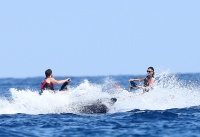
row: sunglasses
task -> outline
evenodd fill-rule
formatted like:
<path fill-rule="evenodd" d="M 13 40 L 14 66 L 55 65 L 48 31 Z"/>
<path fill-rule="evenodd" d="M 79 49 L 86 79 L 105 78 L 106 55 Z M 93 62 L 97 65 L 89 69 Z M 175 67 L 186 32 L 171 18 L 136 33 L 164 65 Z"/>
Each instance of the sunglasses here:
<path fill-rule="evenodd" d="M 149 73 L 154 71 L 149 71 L 147 69 L 148 74 Z"/>

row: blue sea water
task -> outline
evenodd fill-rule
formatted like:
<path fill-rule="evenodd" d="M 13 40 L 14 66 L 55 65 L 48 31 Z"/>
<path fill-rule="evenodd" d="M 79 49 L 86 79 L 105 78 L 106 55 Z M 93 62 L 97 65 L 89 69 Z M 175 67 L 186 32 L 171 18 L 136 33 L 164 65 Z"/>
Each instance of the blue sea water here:
<path fill-rule="evenodd" d="M 193 137 L 200 136 L 200 74 L 171 74 L 167 72 L 161 72 L 156 75 L 156 79 L 154 89 L 147 93 L 143 94 L 141 90 L 129 92 L 125 91 L 129 86 L 128 79 L 132 78 L 143 77 L 145 76 L 128 76 L 130 75 L 110 76 L 82 77 L 71 77 L 72 81 L 68 87 L 69 91 L 58 93 L 51 93 L 47 91 L 40 95 L 38 94 L 43 77 L 27 78 L 22 78 L 18 79 L 14 78 L 4 78 L 0 79 L 0 136 L 31 137 L 37 137 L 41 136 L 56 137 L 85 136 L 106 136 L 110 137 L 121 136 L 131 136 L 166 137 L 170 136 L 177 137 L 184 136 Z M 117 101 L 114 105 L 108 106 L 109 110 L 107 113 L 95 113 L 91 114 L 79 112 L 79 108 L 88 104 L 98 99 L 112 98 L 113 97 L 117 98 Z M 122 88 L 113 88 L 113 86 L 117 85 L 120 84 Z M 56 77 L 56 79 L 63 79 L 66 77 Z M 54 88 L 59 89 L 59 85 Z"/>

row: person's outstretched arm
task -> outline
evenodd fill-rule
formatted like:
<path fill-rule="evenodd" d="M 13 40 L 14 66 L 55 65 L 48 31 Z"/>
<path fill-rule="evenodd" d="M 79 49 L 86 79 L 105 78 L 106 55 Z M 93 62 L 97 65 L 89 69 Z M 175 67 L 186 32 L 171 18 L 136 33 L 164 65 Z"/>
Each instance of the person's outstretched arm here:
<path fill-rule="evenodd" d="M 50 81 L 54 84 L 64 84 L 62 83 L 70 81 L 70 78 L 68 78 L 64 80 L 57 80 L 53 78 L 51 78 Z"/>
<path fill-rule="evenodd" d="M 144 81 L 144 78 L 139 78 L 135 79 L 129 79 L 129 83 L 131 81 L 136 81 L 140 82 Z"/>

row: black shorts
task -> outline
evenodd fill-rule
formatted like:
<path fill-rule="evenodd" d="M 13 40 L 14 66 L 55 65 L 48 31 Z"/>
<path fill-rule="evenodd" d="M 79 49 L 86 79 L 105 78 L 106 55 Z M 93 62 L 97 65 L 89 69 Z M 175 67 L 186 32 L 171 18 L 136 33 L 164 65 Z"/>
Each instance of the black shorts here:
<path fill-rule="evenodd" d="M 134 81 L 130 81 L 131 87 L 136 87 L 137 85 Z"/>

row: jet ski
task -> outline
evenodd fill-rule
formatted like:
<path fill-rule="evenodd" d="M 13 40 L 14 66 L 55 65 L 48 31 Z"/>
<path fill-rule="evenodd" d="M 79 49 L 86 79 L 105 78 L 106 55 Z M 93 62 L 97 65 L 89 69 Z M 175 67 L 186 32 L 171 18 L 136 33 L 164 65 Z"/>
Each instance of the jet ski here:
<path fill-rule="evenodd" d="M 107 113 L 110 109 L 110 107 L 114 105 L 117 100 L 116 98 L 107 98 L 105 99 L 99 99 L 95 101 L 90 103 L 87 105 L 82 106 L 79 110 L 80 113 L 85 113 L 89 114 L 98 113 Z"/>

